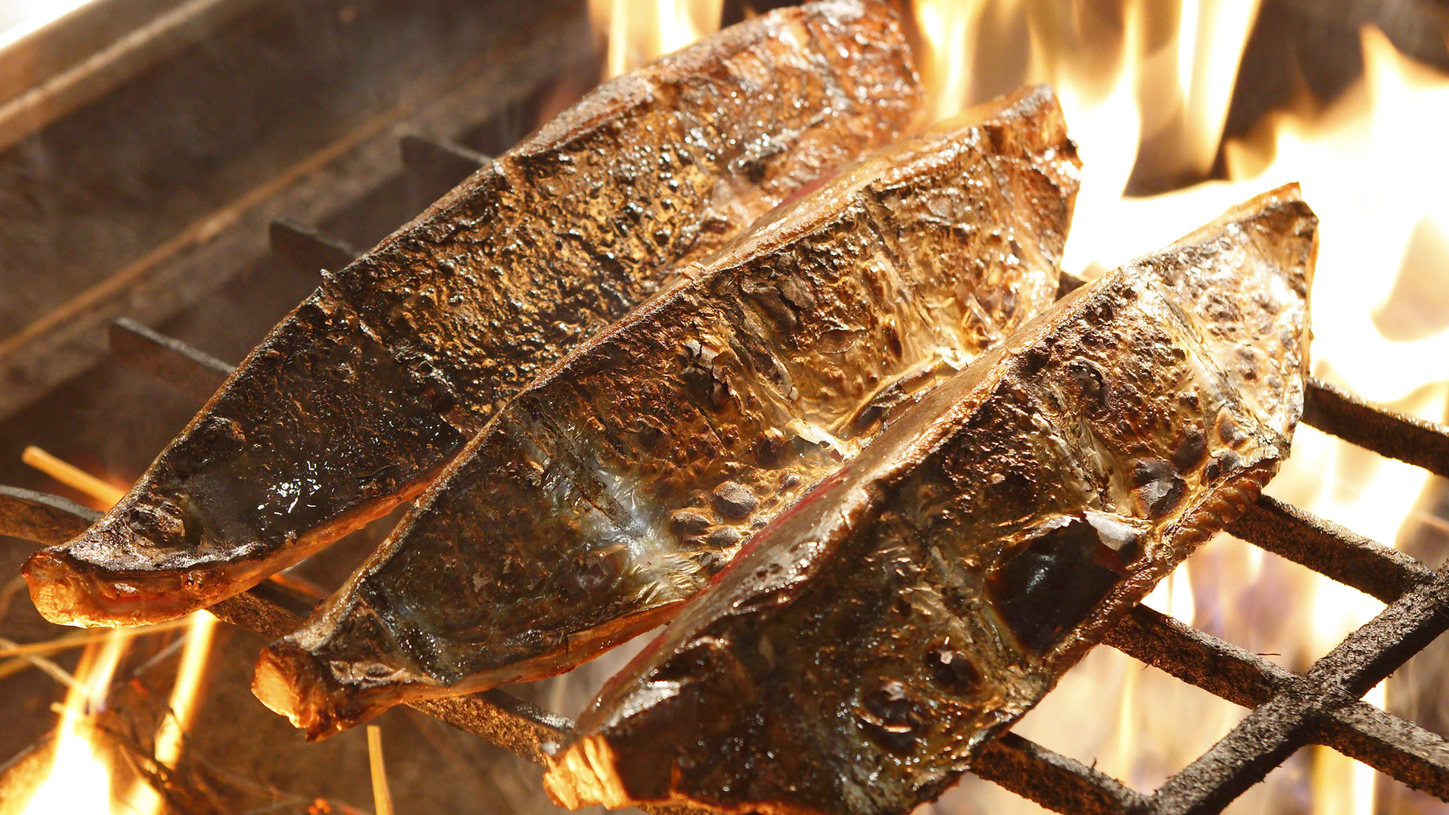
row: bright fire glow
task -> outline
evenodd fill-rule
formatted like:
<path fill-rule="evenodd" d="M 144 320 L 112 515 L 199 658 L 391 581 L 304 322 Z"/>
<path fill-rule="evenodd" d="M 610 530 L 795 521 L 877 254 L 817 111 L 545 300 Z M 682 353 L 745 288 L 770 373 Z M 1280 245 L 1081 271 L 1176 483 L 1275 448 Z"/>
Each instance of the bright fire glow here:
<path fill-rule="evenodd" d="M 168 704 L 173 715 L 165 720 L 157 734 L 155 744 L 155 756 L 158 762 L 169 767 L 175 767 L 181 755 L 182 736 L 193 715 L 205 675 L 205 669 L 217 620 L 210 612 L 200 611 L 190 616 L 187 628 L 187 638 L 183 649 L 176 679 Z"/>
<path fill-rule="evenodd" d="M 102 510 L 110 508 L 124 496 L 126 489 L 87 472 L 35 446 L 28 446 L 22 452 L 21 459 L 23 463 L 84 494 L 95 507 Z"/>
<path fill-rule="evenodd" d="M 1364 78 L 1327 107 L 1301 100 L 1293 109 L 1268 117 L 1248 139 L 1221 145 L 1227 178 L 1149 197 L 1127 197 L 1128 182 L 1141 176 L 1188 181 L 1206 176 L 1216 160 L 1243 50 L 1257 15 L 1257 2 L 1126 0 L 1121 4 L 1032 3 L 1008 0 L 918 0 L 915 19 L 927 43 L 919 60 L 935 115 L 943 116 L 1027 82 L 1049 82 L 1058 94 L 1084 162 L 1083 181 L 1064 264 L 1068 272 L 1092 276 L 1169 242 L 1249 196 L 1295 179 L 1321 220 L 1320 252 L 1313 292 L 1313 373 L 1401 411 L 1443 422 L 1449 395 L 1443 361 L 1449 353 L 1449 168 L 1439 143 L 1449 128 L 1449 78 L 1402 57 L 1376 29 L 1363 31 Z M 1141 788 L 1150 789 L 1218 739 L 1240 715 L 1193 716 L 1182 705 L 1204 706 L 1202 695 L 1183 697 L 1179 683 L 1158 682 L 1125 657 L 1105 651 L 1086 661 L 1020 729 Z M 1300 670 L 1383 607 L 1375 600 L 1308 571 L 1268 562 L 1254 546 L 1213 547 L 1160 585 L 1147 604 L 1208 630 L 1265 632 L 1264 639 L 1301 650 L 1272 657 Z M 1308 428 L 1300 428 L 1292 456 L 1268 491 L 1384 543 L 1393 544 L 1428 480 L 1423 471 L 1367 453 Z M 1326 749 L 1313 748 L 1310 791 L 1315 815 L 1373 812 L 1374 771 Z M 1300 806 L 1303 789 L 1270 776 L 1242 804 L 1265 811 Z M 1260 580 L 1271 580 L 1281 616 L 1241 617 L 1239 601 Z M 981 809 L 1011 809 L 1004 795 L 979 787 L 971 791 Z M 1119 704 L 1118 733 L 1101 736 L 1101 710 Z M 1382 684 L 1366 698 L 1384 704 Z"/>
<path fill-rule="evenodd" d="M 96 750 L 90 719 L 102 706 L 115 671 L 132 637 L 146 628 L 108 631 L 99 656 L 91 660 L 89 648 L 77 666 L 75 687 L 71 689 L 64 706 L 52 766 L 25 809 L 26 815 L 48 815 L 56 812 L 145 814 L 163 812 L 160 795 L 143 783 L 134 783 L 126 795 L 112 789 L 109 761 Z M 183 735 L 196 709 L 217 619 L 207 611 L 197 612 L 188 617 L 186 640 L 168 705 L 171 715 L 163 720 L 154 739 L 154 758 L 161 764 L 175 769 L 182 753 Z M 126 491 L 36 447 L 25 448 L 23 462 L 82 492 L 104 510 L 122 499 Z"/>
<path fill-rule="evenodd" d="M 103 708 L 112 677 L 130 639 L 129 630 L 113 630 L 100 646 L 89 646 L 83 655 L 76 672 L 77 681 L 67 694 L 60 723 L 55 736 L 52 773 L 35 789 L 24 811 L 28 815 L 52 815 L 56 813 L 129 813 L 129 808 L 118 804 L 111 792 L 110 764 L 107 758 L 101 755 L 92 739 L 92 717 Z"/>
<path fill-rule="evenodd" d="M 595 29 L 607 33 L 606 78 L 617 76 L 658 56 L 679 49 L 718 29 L 724 0 L 651 0 L 647 2 L 632 0 L 590 0 L 590 10 Z"/>
<path fill-rule="evenodd" d="M 93 1 L 91 0 L 8 0 L 0 5 L 0 49 L 14 44 Z"/>

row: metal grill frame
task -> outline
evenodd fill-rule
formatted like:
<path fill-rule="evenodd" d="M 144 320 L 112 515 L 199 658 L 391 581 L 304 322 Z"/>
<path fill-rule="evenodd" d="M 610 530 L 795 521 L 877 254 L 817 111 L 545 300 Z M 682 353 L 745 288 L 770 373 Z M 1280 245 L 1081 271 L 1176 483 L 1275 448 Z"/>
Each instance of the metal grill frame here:
<path fill-rule="evenodd" d="M 1091 767 L 1009 732 L 988 746 L 968 770 L 1056 812 L 1176 815 L 1218 812 L 1306 744 L 1328 746 L 1407 785 L 1449 801 L 1449 740 L 1364 702 L 1361 697 L 1449 627 L 1449 577 L 1396 550 L 1265 495 L 1226 530 L 1234 536 L 1388 603 L 1383 612 L 1354 632 L 1301 675 L 1144 606 L 1138 606 L 1104 637 L 1106 645 L 1251 711 L 1227 735 L 1151 793 L 1140 792 Z M 1310 379 L 1303 422 L 1382 455 L 1449 478 L 1449 428 L 1382 409 L 1330 384 Z M 546 752 L 567 739 L 573 723 L 498 689 L 469 696 L 409 703 L 413 707 L 541 766 Z M 185 344 L 123 319 L 111 324 L 110 348 L 117 361 L 147 372 L 181 392 L 204 400 L 221 384 L 230 367 Z M 0 486 L 0 533 L 56 544 L 77 533 L 97 517 L 95 512 L 55 497 Z M 273 581 L 210 608 L 221 620 L 275 639 L 300 625 L 314 601 Z M 356 253 L 342 241 L 296 223 L 278 220 L 268 230 L 272 250 L 279 259 L 308 274 L 320 266 L 339 268 Z M 454 181 L 485 163 L 487 158 L 447 142 L 408 136 L 402 142 L 404 165 L 411 174 L 433 183 Z M 691 807 L 654 806 L 646 812 L 699 812 Z"/>

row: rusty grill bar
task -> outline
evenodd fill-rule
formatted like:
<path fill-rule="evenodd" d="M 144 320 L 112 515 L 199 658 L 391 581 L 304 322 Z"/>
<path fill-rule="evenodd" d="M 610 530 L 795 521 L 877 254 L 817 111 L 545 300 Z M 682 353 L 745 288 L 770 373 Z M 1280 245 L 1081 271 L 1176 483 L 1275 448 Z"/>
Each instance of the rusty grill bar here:
<path fill-rule="evenodd" d="M 1011 733 L 987 747 L 970 771 L 1043 806 L 1064 813 L 1218 813 L 1305 744 L 1326 745 L 1407 785 L 1449 801 L 1449 741 L 1360 700 L 1363 695 L 1449 627 L 1449 577 L 1398 551 L 1266 496 L 1227 529 L 1235 536 L 1388 603 L 1387 608 L 1300 675 L 1141 605 L 1104 638 L 1107 644 L 1140 661 L 1252 711 L 1219 742 L 1151 793 L 1142 793 L 1082 763 Z M 1381 409 L 1325 382 L 1310 380 L 1304 422 L 1373 451 L 1449 478 L 1449 429 Z M 573 723 L 499 690 L 469 696 L 412 703 L 412 707 L 541 765 L 545 749 L 565 738 Z M 196 399 L 207 399 L 230 368 L 213 357 L 126 319 L 111 324 L 111 356 Z M 55 496 L 0 487 L 0 534 L 58 543 L 83 529 L 97 513 Z M 312 606 L 315 599 L 275 580 L 210 609 L 222 620 L 272 638 L 293 630 Z M 294 221 L 276 220 L 268 228 L 272 252 L 285 264 L 305 272 L 340 268 L 357 253 L 343 241 Z M 402 138 L 403 167 L 420 185 L 451 185 L 488 159 L 451 143 L 409 135 Z M 646 811 L 680 813 L 698 811 L 683 807 L 650 807 Z"/>

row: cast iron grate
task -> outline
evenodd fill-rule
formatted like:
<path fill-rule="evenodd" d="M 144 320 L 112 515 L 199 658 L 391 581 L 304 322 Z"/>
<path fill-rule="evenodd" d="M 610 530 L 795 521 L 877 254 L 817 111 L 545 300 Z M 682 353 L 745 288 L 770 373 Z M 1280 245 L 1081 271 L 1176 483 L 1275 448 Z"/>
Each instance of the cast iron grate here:
<path fill-rule="evenodd" d="M 1449 577 L 1400 552 L 1266 496 L 1227 529 L 1233 535 L 1386 602 L 1388 607 L 1300 675 L 1146 607 L 1138 607 L 1104 638 L 1107 644 L 1145 663 L 1251 710 L 1225 737 L 1151 793 L 1140 792 L 1103 773 L 1011 733 L 987 747 L 970 771 L 1041 805 L 1065 813 L 1217 813 L 1306 744 L 1326 745 L 1414 788 L 1449 801 L 1449 741 L 1360 700 L 1364 694 L 1449 627 Z M 1386 411 L 1315 379 L 1309 383 L 1304 422 L 1360 446 L 1449 478 L 1449 428 Z M 412 707 L 541 765 L 546 745 L 565 740 L 572 722 L 499 690 L 459 698 L 412 703 Z M 207 399 L 230 370 L 224 363 L 131 321 L 119 320 L 110 327 L 112 356 L 196 398 Z M 0 486 L 0 533 L 48 543 L 63 541 L 90 523 L 95 512 L 55 497 Z M 271 580 L 211 609 L 221 619 L 271 638 L 296 628 L 315 599 Z M 357 253 L 344 242 L 291 221 L 277 220 L 268 233 L 276 257 L 305 273 L 342 266 Z M 410 136 L 402 141 L 404 167 L 423 182 L 450 186 L 487 159 L 453 144 Z M 659 807 L 648 811 L 688 812 L 684 807 Z"/>

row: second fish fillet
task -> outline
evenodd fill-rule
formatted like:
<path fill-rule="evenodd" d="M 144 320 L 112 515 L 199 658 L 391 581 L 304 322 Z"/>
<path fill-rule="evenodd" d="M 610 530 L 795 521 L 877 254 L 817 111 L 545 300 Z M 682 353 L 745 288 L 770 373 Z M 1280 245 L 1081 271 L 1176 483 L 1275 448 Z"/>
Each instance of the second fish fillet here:
<path fill-rule="evenodd" d="M 969 362 L 1051 303 L 1077 184 L 1078 163 L 1054 95 L 1043 86 L 1000 99 L 869 158 L 809 196 L 783 209 L 715 255 L 684 271 L 681 283 L 583 347 L 522 392 L 461 455 L 372 559 L 296 633 L 263 652 L 254 687 L 261 699 L 316 737 L 350 726 L 404 699 L 460 693 L 561 672 L 664 619 L 728 563 L 745 539 L 854 456 L 862 444 L 934 382 Z"/>

